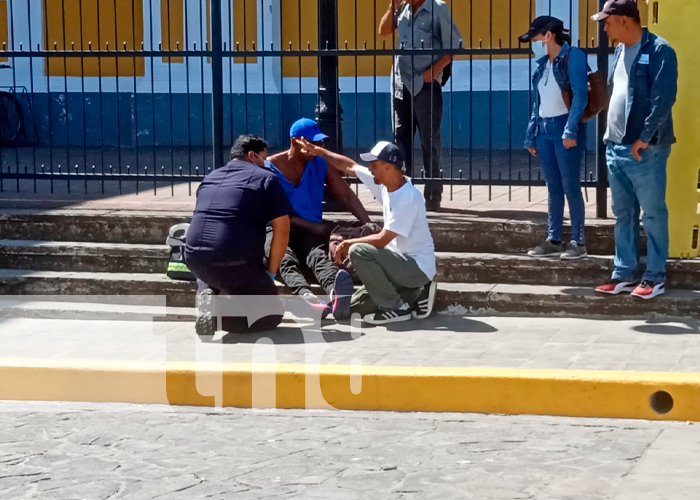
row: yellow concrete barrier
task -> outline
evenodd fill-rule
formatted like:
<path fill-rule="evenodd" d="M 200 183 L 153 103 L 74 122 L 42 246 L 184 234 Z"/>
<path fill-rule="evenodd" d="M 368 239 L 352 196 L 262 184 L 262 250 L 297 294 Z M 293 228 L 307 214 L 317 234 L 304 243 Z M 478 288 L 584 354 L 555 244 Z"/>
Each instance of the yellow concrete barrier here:
<path fill-rule="evenodd" d="M 673 111 L 675 132 L 678 142 L 673 146 L 668 165 L 667 201 L 669 211 L 670 257 L 677 258 L 690 258 L 700 256 L 700 193 L 697 187 L 700 168 L 700 52 L 698 48 L 700 41 L 700 32 L 698 28 L 700 17 L 700 0 L 650 0 L 649 5 L 650 30 L 666 39 L 676 50 L 679 65 L 678 98 Z"/>
<path fill-rule="evenodd" d="M 332 408 L 348 410 L 370 410 L 554 415 L 559 416 L 623 418 L 662 420 L 700 421 L 700 373 L 670 373 L 478 368 L 441 368 L 364 366 L 361 370 L 361 391 L 358 385 L 356 366 L 324 366 L 310 371 L 303 365 L 227 364 L 218 366 L 192 363 L 167 363 L 143 362 L 113 362 L 64 360 L 14 360 L 0 364 L 0 400 L 144 403 L 199 406 L 270 407 L 293 409 L 316 408 Z M 218 396 L 204 396 L 197 390 L 203 387 L 220 387 Z"/>

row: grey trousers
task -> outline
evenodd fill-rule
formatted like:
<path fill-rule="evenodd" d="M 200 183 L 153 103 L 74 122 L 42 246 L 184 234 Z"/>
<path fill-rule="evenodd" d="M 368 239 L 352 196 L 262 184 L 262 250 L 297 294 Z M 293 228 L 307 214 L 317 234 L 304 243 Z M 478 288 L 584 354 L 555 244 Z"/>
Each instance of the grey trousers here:
<path fill-rule="evenodd" d="M 431 84 L 425 83 L 420 92 L 414 98 L 408 89 L 404 86 L 402 99 L 394 97 L 392 101 L 394 134 L 395 141 L 403 153 L 406 175 L 418 178 L 421 172 L 413 172 L 413 152 L 415 131 L 419 130 L 425 176 L 434 179 L 440 179 L 442 146 L 441 145 L 441 129 L 443 118 L 443 97 L 441 85 L 436 81 Z M 433 180 L 426 183 L 426 200 L 433 195 L 440 197 L 442 192 L 442 180 Z"/>
<path fill-rule="evenodd" d="M 424 286 L 430 282 L 427 276 L 422 272 L 413 258 L 382 248 L 376 248 L 370 244 L 353 244 L 348 252 L 351 263 L 362 282 L 363 286 L 354 293 L 351 302 L 352 313 L 369 314 L 380 309 L 393 309 L 398 307 L 404 302 L 411 304 L 417 300 Z"/>

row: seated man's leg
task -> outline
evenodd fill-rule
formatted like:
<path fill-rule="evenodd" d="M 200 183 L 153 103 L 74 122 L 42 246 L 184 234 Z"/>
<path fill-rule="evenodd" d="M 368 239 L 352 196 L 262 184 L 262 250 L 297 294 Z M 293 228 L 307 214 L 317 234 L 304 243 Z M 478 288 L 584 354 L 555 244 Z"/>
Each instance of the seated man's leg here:
<path fill-rule="evenodd" d="M 321 237 L 308 232 L 302 232 L 300 231 L 296 242 L 295 249 L 299 258 L 304 261 L 326 293 L 330 295 L 334 288 L 336 275 L 339 269 L 337 265 L 331 260 L 328 251 L 328 242 Z"/>
<path fill-rule="evenodd" d="M 291 290 L 294 295 L 303 295 L 311 292 L 310 285 L 302 273 L 300 257 L 298 257 L 294 244 L 299 237 L 298 230 L 293 230 L 290 234 L 290 240 L 289 245 L 281 262 L 278 273 L 285 285 Z M 265 248 L 266 256 L 269 258 L 270 249 L 272 237 L 272 229 L 268 228 L 266 239 Z"/>
<path fill-rule="evenodd" d="M 393 310 L 403 306 L 406 297 L 409 301 L 417 299 L 423 287 L 430 281 L 420 269 L 413 258 L 382 248 L 377 248 L 368 244 L 355 244 L 350 248 L 349 255 L 351 262 L 373 302 L 382 309 Z"/>
<path fill-rule="evenodd" d="M 329 254 L 328 243 L 324 238 L 311 234 L 305 234 L 300 240 L 298 247 L 299 256 L 305 255 L 305 263 L 312 271 L 316 279 L 323 288 L 327 295 L 333 296 L 330 306 L 335 320 L 341 320 L 349 318 L 351 310 L 351 298 L 354 287 L 352 276 L 345 270 L 341 270 L 332 260 Z"/>
<path fill-rule="evenodd" d="M 358 314 L 362 317 L 369 314 L 376 312 L 379 308 L 370 296 L 368 291 L 365 286 L 361 286 L 353 293 L 351 301 L 351 315 Z"/>

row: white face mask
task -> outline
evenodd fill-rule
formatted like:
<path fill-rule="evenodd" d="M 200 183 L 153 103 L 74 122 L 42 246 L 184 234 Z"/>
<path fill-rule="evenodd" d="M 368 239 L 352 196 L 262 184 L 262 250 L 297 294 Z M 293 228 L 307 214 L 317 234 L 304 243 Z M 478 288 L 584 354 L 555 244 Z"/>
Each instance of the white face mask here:
<path fill-rule="evenodd" d="M 547 47 L 543 41 L 532 41 L 531 44 L 531 49 L 534 55 L 536 60 L 540 59 L 547 56 Z"/>

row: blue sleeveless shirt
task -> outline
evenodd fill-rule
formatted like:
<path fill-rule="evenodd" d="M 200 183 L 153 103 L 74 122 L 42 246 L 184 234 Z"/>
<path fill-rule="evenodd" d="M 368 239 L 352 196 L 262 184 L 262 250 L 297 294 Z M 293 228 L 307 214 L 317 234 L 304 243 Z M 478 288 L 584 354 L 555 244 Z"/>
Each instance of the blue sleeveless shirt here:
<path fill-rule="evenodd" d="M 319 157 L 315 157 L 307 163 L 298 186 L 294 186 L 272 162 L 266 162 L 268 167 L 277 175 L 290 201 L 296 215 L 308 221 L 318 223 L 322 222 L 323 208 L 323 203 L 325 188 L 325 183 L 328 165 L 326 161 Z"/>

